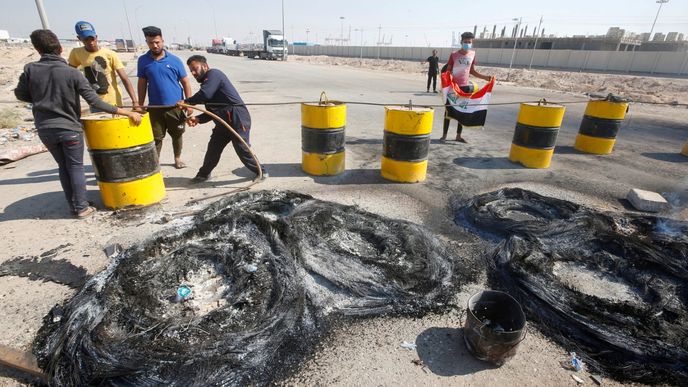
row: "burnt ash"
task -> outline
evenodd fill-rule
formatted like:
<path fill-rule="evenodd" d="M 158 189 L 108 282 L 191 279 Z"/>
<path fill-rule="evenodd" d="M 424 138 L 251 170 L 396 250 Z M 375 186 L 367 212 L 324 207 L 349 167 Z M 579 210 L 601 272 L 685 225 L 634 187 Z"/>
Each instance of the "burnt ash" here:
<path fill-rule="evenodd" d="M 489 261 L 489 280 L 493 286 L 507 291 L 523 305 L 529 319 L 535 322 L 542 331 L 567 349 L 581 355 L 592 370 L 603 371 L 617 380 L 688 385 L 688 223 L 651 216 L 600 212 L 562 200 L 546 197 L 522 189 L 503 189 L 498 191 L 480 195 L 456 207 L 456 222 L 500 241 Z M 628 286 L 638 296 L 633 300 L 617 300 L 601 295 L 585 294 L 557 276 L 555 268 L 557 263 L 576 266 L 605 276 Z"/>
<path fill-rule="evenodd" d="M 48 281 L 78 289 L 82 287 L 89 277 L 87 270 L 83 267 L 75 265 L 65 259 L 53 259 L 59 255 L 65 255 L 69 250 L 70 244 L 65 244 L 42 253 L 40 256 L 20 257 L 13 258 L 0 264 L 0 277 L 7 276 L 14 276 L 26 278 L 33 281 Z"/>
<path fill-rule="evenodd" d="M 47 317 L 34 345 L 40 365 L 57 385 L 264 385 L 293 372 L 336 320 L 384 315 L 420 315 L 432 311 L 446 311 L 459 285 L 470 281 L 477 270 L 465 268 L 466 262 L 420 226 L 405 221 L 388 219 L 352 207 L 316 200 L 309 196 L 291 192 L 266 191 L 239 195 L 212 204 L 182 230 L 167 229 L 148 241 L 124 251 L 102 272 L 93 277 L 78 294 L 64 305 L 65 315 L 60 323 L 52 323 Z M 175 291 L 182 283 L 192 288 L 192 299 L 174 303 Z"/>

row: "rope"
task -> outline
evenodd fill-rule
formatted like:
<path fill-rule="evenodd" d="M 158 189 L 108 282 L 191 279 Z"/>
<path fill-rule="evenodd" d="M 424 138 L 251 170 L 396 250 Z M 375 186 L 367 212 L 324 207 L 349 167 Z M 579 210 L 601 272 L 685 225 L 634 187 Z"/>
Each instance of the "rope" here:
<path fill-rule="evenodd" d="M 186 204 L 189 205 L 197 203 L 206 200 L 224 196 L 235 193 L 247 191 L 253 186 L 258 184 L 262 181 L 263 175 L 262 168 L 257 156 L 249 145 L 227 122 L 218 116 L 204 109 L 195 106 L 182 103 L 173 106 L 179 106 L 196 110 L 206 114 L 227 128 L 231 134 L 243 144 L 249 151 L 251 156 L 255 162 L 258 169 L 258 177 L 246 186 L 237 188 L 226 192 L 191 200 Z M 150 107 L 164 107 L 162 106 L 147 106 Z M 168 108 L 172 106 L 163 106 Z"/>
<path fill-rule="evenodd" d="M 281 106 L 307 104 L 319 104 L 323 101 L 285 101 L 281 102 L 259 102 L 238 104 L 222 103 L 206 103 L 204 106 Z M 381 103 L 361 101 L 347 101 L 337 100 L 338 103 L 353 105 L 380 106 L 408 106 L 408 103 Z M 497 103 L 471 104 L 471 106 L 495 106 L 518 105 L 525 103 L 531 103 L 538 104 L 543 100 L 539 100 L 532 100 L 508 102 Z M 664 102 L 648 102 L 628 100 L 626 102 L 630 104 L 637 104 L 660 105 L 688 107 L 688 103 Z M 547 101 L 548 104 L 556 104 L 563 105 L 587 103 L 591 101 L 606 101 L 605 97 L 599 99 L 595 99 L 572 101 Z M 417 104 L 417 106 L 424 107 L 442 108 L 448 106 L 459 106 L 459 104 Z M 177 105 L 148 105 L 143 108 L 171 108 Z M 122 106 L 122 108 L 133 108 L 133 106 Z"/>
<path fill-rule="evenodd" d="M 206 103 L 204 106 L 281 106 L 307 104 L 320 104 L 322 100 L 318 101 L 293 101 L 271 102 L 258 102 L 238 104 L 222 103 Z M 399 102 L 395 103 L 382 103 L 362 101 L 344 101 L 338 100 L 336 101 L 344 104 L 355 105 L 380 106 L 408 106 L 408 104 Z M 626 100 L 622 102 L 633 104 L 662 105 L 688 107 L 688 103 L 668 102 L 658 102 Z M 524 101 L 518 101 L 498 103 L 473 104 L 470 106 L 495 106 L 518 105 L 525 103 L 537 103 L 542 100 L 528 100 Z M 604 101 L 608 99 L 600 98 L 580 101 L 555 101 L 547 103 L 562 105 L 571 104 L 587 103 L 591 101 Z M 418 106 L 427 107 L 435 107 L 439 108 L 447 106 L 458 106 L 458 104 L 418 104 Z M 171 108 L 177 105 L 147 105 L 142 108 Z M 8 101 L 0 100 L 0 103 L 20 103 L 17 101 Z M 133 105 L 125 105 L 119 107 L 132 109 Z"/>

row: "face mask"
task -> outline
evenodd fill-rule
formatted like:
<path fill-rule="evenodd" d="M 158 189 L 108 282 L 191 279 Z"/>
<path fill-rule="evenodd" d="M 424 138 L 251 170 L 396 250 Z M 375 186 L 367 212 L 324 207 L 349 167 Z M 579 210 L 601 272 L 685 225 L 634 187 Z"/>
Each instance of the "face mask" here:
<path fill-rule="evenodd" d="M 470 43 L 462 43 L 462 49 L 465 51 L 467 51 L 472 48 L 472 44 Z"/>

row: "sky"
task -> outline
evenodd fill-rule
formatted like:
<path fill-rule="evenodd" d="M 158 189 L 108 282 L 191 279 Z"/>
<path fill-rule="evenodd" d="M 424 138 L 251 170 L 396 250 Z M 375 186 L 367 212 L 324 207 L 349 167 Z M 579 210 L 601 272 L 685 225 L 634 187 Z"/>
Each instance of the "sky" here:
<path fill-rule="evenodd" d="M 282 29 L 282 4 L 284 4 L 284 27 L 288 41 L 306 41 L 320 44 L 335 43 L 330 38 L 351 37 L 350 45 L 374 45 L 381 40 L 396 46 L 450 47 L 453 32 L 472 31 L 475 24 L 481 32 L 484 26 L 491 32 L 495 24 L 499 32 L 504 26 L 509 32 L 516 23 L 513 18 L 521 18 L 523 27 L 527 25 L 530 32 L 542 20 L 542 27 L 547 35 L 565 36 L 582 35 L 604 35 L 610 27 L 620 27 L 635 33 L 649 32 L 659 8 L 658 0 L 640 0 L 512 1 L 482 0 L 478 1 L 416 0 L 349 0 L 343 1 L 287 0 L 238 1 L 230 0 L 157 1 L 153 0 L 112 0 L 108 1 L 56 0 L 43 0 L 50 28 L 62 39 L 75 38 L 74 23 L 80 20 L 92 22 L 101 40 L 130 39 L 130 32 L 136 42 L 142 41 L 141 28 L 148 25 L 161 27 L 166 43 L 186 42 L 189 37 L 193 44 L 208 45 L 213 37 L 231 37 L 241 43 L 259 42 L 263 29 Z M 42 28 L 35 0 L 0 0 L 0 30 L 8 30 L 11 37 L 26 37 L 35 29 Z M 680 32 L 688 37 L 688 0 L 671 0 L 663 4 L 653 32 Z"/>

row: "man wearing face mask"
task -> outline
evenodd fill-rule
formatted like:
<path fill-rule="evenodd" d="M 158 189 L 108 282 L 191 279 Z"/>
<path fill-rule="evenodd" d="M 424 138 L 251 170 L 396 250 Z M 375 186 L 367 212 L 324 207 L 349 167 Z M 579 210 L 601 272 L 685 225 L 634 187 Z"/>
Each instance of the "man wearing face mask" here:
<path fill-rule="evenodd" d="M 178 102 L 192 105 L 201 104 L 207 104 L 206 109 L 226 121 L 241 137 L 249 145 L 251 118 L 249 112 L 236 89 L 225 74 L 217 69 L 210 69 L 204 56 L 198 55 L 192 55 L 187 61 L 190 72 L 201 85 L 200 90 L 191 97 Z M 213 169 L 217 166 L 224 148 L 231 142 L 238 157 L 247 168 L 258 176 L 259 170 L 248 148 L 235 138 L 221 123 L 216 121 L 207 148 L 203 164 L 191 183 L 207 182 Z M 212 120 L 211 116 L 204 114 L 188 118 L 187 123 L 192 127 Z M 268 178 L 267 171 L 261 167 L 263 178 Z"/>
<path fill-rule="evenodd" d="M 454 83 L 465 92 L 471 93 L 475 91 L 473 84 L 469 82 L 469 76 L 472 75 L 489 82 L 492 77 L 479 73 L 475 68 L 475 52 L 472 48 L 474 38 L 474 34 L 470 32 L 464 32 L 461 36 L 461 49 L 451 54 L 446 65 L 446 70 L 452 73 Z M 446 140 L 450 122 L 450 117 L 445 113 L 443 129 L 443 135 L 439 140 Z M 458 121 L 457 128 L 457 133 L 455 141 L 465 143 L 467 142 L 461 136 L 463 125 Z"/>

